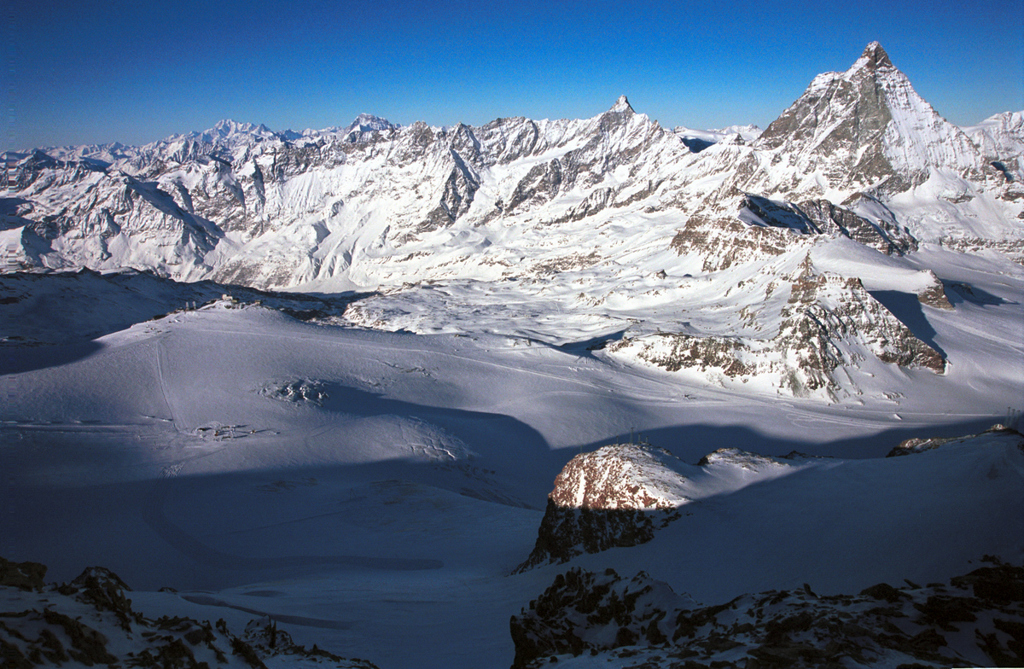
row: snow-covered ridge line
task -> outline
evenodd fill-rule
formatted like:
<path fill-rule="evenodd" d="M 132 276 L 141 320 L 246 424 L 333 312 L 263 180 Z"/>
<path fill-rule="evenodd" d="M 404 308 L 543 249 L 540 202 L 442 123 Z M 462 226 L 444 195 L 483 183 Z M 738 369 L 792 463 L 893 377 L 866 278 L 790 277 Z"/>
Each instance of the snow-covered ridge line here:
<path fill-rule="evenodd" d="M 1024 193 L 1011 156 L 994 161 L 920 98 L 878 44 L 871 44 L 848 71 L 821 75 L 763 134 L 737 128 L 723 139 L 669 131 L 631 107 L 624 95 L 602 114 L 579 120 L 498 119 L 482 126 L 430 127 L 421 121 L 404 127 L 364 114 L 345 128 L 282 134 L 257 125 L 224 122 L 207 131 L 65 161 L 37 151 L 8 167 L 12 192 L 3 201 L 4 272 L 36 268 L 140 269 L 180 281 L 208 280 L 271 290 L 374 293 L 344 312 L 349 323 L 376 329 L 501 334 L 558 345 L 604 341 L 605 360 L 698 375 L 723 386 L 748 383 L 759 392 L 837 400 L 861 395 L 874 377 L 899 374 L 874 363 L 943 372 L 951 361 L 917 313 L 890 314 L 864 281 L 893 285 L 914 270 L 914 293 L 928 270 L 915 254 L 929 243 L 989 257 L 996 263 L 1024 260 Z M 1008 123 L 992 146 L 997 156 L 1012 148 L 1016 125 Z M 942 293 L 941 277 L 934 271 L 926 291 Z"/>
<path fill-rule="evenodd" d="M 980 154 L 964 133 L 942 120 L 913 90 L 876 42 L 847 72 L 819 75 L 800 99 L 755 140 L 756 129 L 736 127 L 720 132 L 667 131 L 632 109 L 624 96 L 605 113 L 584 121 L 499 119 L 479 127 L 432 128 L 419 122 L 403 127 L 364 113 L 346 127 L 279 133 L 260 125 L 223 121 L 206 131 L 178 135 L 140 147 L 83 147 L 29 155 L 13 165 L 17 187 L 5 213 L 30 225 L 4 241 L 23 264 L 145 267 L 182 279 L 208 278 L 275 289 L 299 285 L 376 287 L 457 276 L 491 279 L 506 276 L 518 257 L 537 255 L 536 242 L 514 233 L 548 223 L 573 234 L 576 221 L 672 212 L 676 227 L 696 217 L 737 219 L 738 195 L 829 199 L 884 227 L 908 227 L 890 207 L 883 215 L 873 201 L 853 198 L 859 193 L 875 200 L 928 184 L 944 198 L 964 205 L 1011 176 L 1012 155 L 1004 159 L 1002 173 Z M 115 194 L 120 173 L 155 186 L 160 196 L 145 204 Z M 992 210 L 966 235 L 1000 239 L 1019 237 Z M 175 215 L 175 207 L 219 232 L 209 239 L 194 235 L 186 215 Z M 142 240 L 142 227 L 165 237 L 152 249 Z M 934 238 L 960 235 L 910 227 L 912 235 Z M 977 218 L 976 203 L 964 207 L 963 220 Z"/>

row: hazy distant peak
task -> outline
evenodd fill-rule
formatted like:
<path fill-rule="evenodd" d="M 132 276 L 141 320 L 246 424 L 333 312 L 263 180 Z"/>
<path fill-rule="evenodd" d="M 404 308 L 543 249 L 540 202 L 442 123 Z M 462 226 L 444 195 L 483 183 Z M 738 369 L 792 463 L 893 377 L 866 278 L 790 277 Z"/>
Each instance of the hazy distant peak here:
<path fill-rule="evenodd" d="M 395 129 L 397 126 L 384 118 L 365 113 L 361 113 L 342 131 L 342 135 L 346 136 L 353 140 L 357 139 L 362 133 L 386 131 Z"/>
<path fill-rule="evenodd" d="M 271 130 L 262 124 L 257 125 L 252 123 L 240 123 L 231 119 L 223 119 L 215 124 L 213 128 L 209 129 L 204 133 L 212 136 L 227 137 L 236 134 L 252 134 L 256 135 L 271 134 Z"/>

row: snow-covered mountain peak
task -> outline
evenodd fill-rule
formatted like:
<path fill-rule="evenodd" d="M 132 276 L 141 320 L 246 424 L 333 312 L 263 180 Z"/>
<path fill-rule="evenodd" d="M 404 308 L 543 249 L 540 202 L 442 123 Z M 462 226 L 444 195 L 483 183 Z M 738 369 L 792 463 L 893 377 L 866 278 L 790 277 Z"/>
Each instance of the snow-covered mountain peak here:
<path fill-rule="evenodd" d="M 966 135 L 946 120 L 915 92 L 906 76 L 894 66 L 882 47 L 874 41 L 848 70 L 817 75 L 801 97 L 765 130 L 754 147 L 774 154 L 771 169 L 750 169 L 753 175 L 737 185 L 741 189 L 790 198 L 823 195 L 838 202 L 860 191 L 886 198 L 923 184 L 937 171 L 954 178 L 981 179 L 986 163 Z"/>
<path fill-rule="evenodd" d="M 985 158 L 998 170 L 1004 173 L 1008 181 L 1024 182 L 1024 110 L 1014 112 L 1005 112 L 991 116 L 977 125 L 962 128 Z"/>
<path fill-rule="evenodd" d="M 276 134 L 263 124 L 256 124 L 245 122 L 240 122 L 230 119 L 222 119 L 211 128 L 199 133 L 192 133 L 188 135 L 210 143 L 236 143 L 236 139 L 244 141 L 254 137 L 267 138 L 272 137 Z"/>
<path fill-rule="evenodd" d="M 609 111 L 614 112 L 624 112 L 635 113 L 628 100 L 625 95 L 620 95 L 615 104 L 611 107 Z"/>
<path fill-rule="evenodd" d="M 365 113 L 361 113 L 340 133 L 348 137 L 352 133 L 358 133 L 393 130 L 399 127 L 384 118 Z"/>

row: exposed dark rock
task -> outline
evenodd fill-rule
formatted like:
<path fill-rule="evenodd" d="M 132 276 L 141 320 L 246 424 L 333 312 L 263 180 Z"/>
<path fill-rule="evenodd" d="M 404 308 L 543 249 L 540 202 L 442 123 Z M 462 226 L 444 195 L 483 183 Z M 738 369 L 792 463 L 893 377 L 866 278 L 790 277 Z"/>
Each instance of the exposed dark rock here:
<path fill-rule="evenodd" d="M 311 658 L 321 662 L 329 662 L 346 669 L 379 669 L 373 663 L 359 659 L 345 658 L 319 648 L 315 645 L 311 648 L 295 643 L 290 634 L 278 628 L 277 623 L 269 618 L 262 618 L 248 622 L 243 636 L 245 644 L 259 657 L 265 658 L 270 657 Z"/>
<path fill-rule="evenodd" d="M 103 567 L 88 568 L 72 582 L 58 587 L 37 584 L 46 567 L 32 563 L 12 563 L 0 558 L 0 566 L 15 577 L 0 582 L 0 588 L 19 588 L 33 594 L 18 596 L 25 610 L 0 612 L 0 668 L 27 669 L 41 665 L 52 666 L 71 661 L 77 666 L 143 667 L 155 669 L 209 669 L 211 655 L 218 665 L 243 666 L 266 669 L 263 659 L 280 655 L 296 660 L 309 660 L 343 669 L 376 669 L 375 665 L 362 660 L 346 659 L 315 647 L 308 649 L 294 643 L 288 634 L 268 620 L 250 623 L 243 638 L 233 635 L 222 619 L 215 625 L 178 616 L 149 619 L 133 611 L 124 593 L 129 589 L 117 575 Z M 10 565 L 28 565 L 30 587 L 24 587 L 26 580 L 22 569 L 11 570 Z"/>
<path fill-rule="evenodd" d="M 930 287 L 918 294 L 918 299 L 922 304 L 936 308 L 946 310 L 952 310 L 953 306 L 949 301 L 944 289 L 944 285 L 940 280 L 936 279 Z"/>
<path fill-rule="evenodd" d="M 43 580 L 48 567 L 39 563 L 29 562 L 13 562 L 0 557 L 0 586 L 14 587 L 24 590 L 41 590 L 45 584 Z"/>
<path fill-rule="evenodd" d="M 94 606 L 97 610 L 110 611 L 116 614 L 123 628 L 129 631 L 131 623 L 140 621 L 142 617 L 131 609 L 131 600 L 126 597 L 125 592 L 131 590 L 115 573 L 103 567 L 89 567 L 71 582 L 58 588 L 59 593 L 66 595 L 73 595 L 78 599 Z"/>
<path fill-rule="evenodd" d="M 781 323 L 777 334 L 770 341 L 733 337 L 695 336 L 683 333 L 661 333 L 636 341 L 625 339 L 607 345 L 610 351 L 632 350 L 638 358 L 671 371 L 683 369 L 714 370 L 728 378 L 748 378 L 765 374 L 776 375 L 778 387 L 796 396 L 821 394 L 835 400 L 843 388 L 835 372 L 842 366 L 855 365 L 868 353 L 885 362 L 913 368 L 925 368 L 941 374 L 945 371 L 945 361 L 941 354 L 916 336 L 866 290 L 858 279 L 815 273 L 808 262 L 790 278 L 790 295 L 780 314 Z"/>
<path fill-rule="evenodd" d="M 972 595 L 971 588 L 1019 590 L 1024 584 L 1024 568 L 997 563 L 952 580 L 948 587 L 939 583 L 924 588 L 897 588 L 884 584 L 870 587 L 857 596 L 816 596 L 807 589 L 744 595 L 726 603 L 708 607 L 699 606 L 642 572 L 628 582 L 610 570 L 600 575 L 576 569 L 557 576 L 550 587 L 509 623 L 516 652 L 513 669 L 534 669 L 561 655 L 596 655 L 595 664 L 629 658 L 631 667 L 689 666 L 810 667 L 972 666 L 980 651 L 988 666 L 1018 666 L 1024 657 L 1024 609 L 1018 599 Z"/>
<path fill-rule="evenodd" d="M 947 444 L 958 443 L 981 436 L 979 434 L 956 437 L 909 438 L 901 442 L 888 453 L 885 457 L 897 457 L 915 454 L 935 449 Z M 998 423 L 980 434 L 994 433 L 1008 433 L 1020 437 L 1024 437 L 1016 428 Z M 1024 448 L 1024 438 L 1020 438 L 1020 445 Z"/>
<path fill-rule="evenodd" d="M 596 553 L 618 547 L 630 547 L 645 543 L 653 539 L 655 529 L 678 515 L 671 511 L 649 511 L 629 509 L 599 509 L 562 507 L 549 498 L 534 548 L 527 560 L 516 568 L 516 573 L 548 562 L 565 562 L 582 553 Z"/>
<path fill-rule="evenodd" d="M 893 603 L 897 602 L 905 596 L 901 591 L 886 583 L 880 583 L 860 591 L 860 595 Z"/>
<path fill-rule="evenodd" d="M 688 219 L 685 226 L 678 231 L 669 246 L 681 255 L 696 254 L 702 258 L 704 272 L 718 271 L 759 258 L 778 256 L 792 248 L 794 235 L 787 230 L 770 227 L 750 226 L 733 217 L 714 217 L 704 214 L 697 214 Z"/>

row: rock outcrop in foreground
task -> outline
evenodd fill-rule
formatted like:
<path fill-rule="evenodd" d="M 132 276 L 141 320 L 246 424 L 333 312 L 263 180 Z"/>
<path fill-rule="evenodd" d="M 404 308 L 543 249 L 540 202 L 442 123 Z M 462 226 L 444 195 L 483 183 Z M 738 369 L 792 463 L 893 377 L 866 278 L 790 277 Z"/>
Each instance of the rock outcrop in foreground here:
<path fill-rule="evenodd" d="M 620 667 L 880 667 L 1017 666 L 1024 664 L 1024 568 L 986 558 L 991 564 L 942 584 L 894 586 L 882 582 L 854 595 L 818 596 L 809 587 L 744 595 L 717 606 L 700 606 L 642 572 L 628 581 L 610 570 L 600 575 L 578 569 L 559 575 L 546 591 L 509 622 L 516 651 L 513 669 L 530 669 L 575 656 L 591 656 L 592 667 L 611 662 Z"/>
<path fill-rule="evenodd" d="M 296 644 L 268 618 L 251 621 L 241 636 L 231 632 L 222 618 L 214 624 L 176 615 L 150 619 L 133 610 L 128 587 L 116 574 L 102 567 L 90 567 L 74 580 L 61 586 L 44 584 L 46 566 L 29 562 L 15 563 L 0 557 L 0 667 L 7 669 L 28 669 L 38 666 L 64 666 L 150 667 L 165 669 L 208 669 L 212 667 L 270 669 L 277 667 L 334 667 L 338 669 L 377 669 L 367 661 L 343 658 L 313 646 L 311 650 Z"/>

